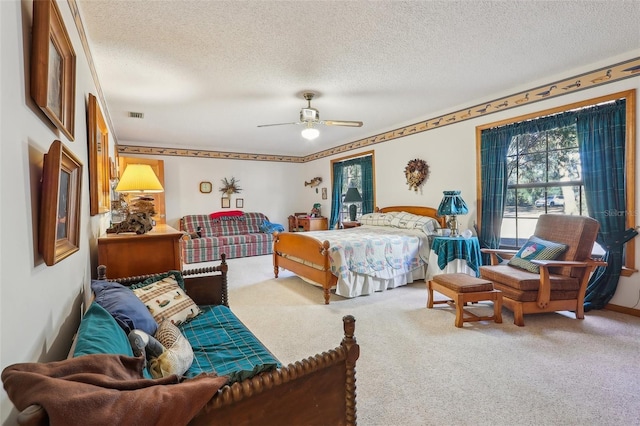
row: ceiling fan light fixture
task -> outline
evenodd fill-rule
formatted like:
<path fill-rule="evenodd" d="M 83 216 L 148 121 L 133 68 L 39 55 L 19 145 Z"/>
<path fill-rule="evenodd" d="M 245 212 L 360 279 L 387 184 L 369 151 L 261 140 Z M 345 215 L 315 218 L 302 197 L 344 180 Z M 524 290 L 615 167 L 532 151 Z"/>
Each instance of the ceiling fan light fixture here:
<path fill-rule="evenodd" d="M 316 139 L 319 135 L 320 133 L 318 129 L 312 127 L 308 127 L 304 129 L 303 129 L 301 133 L 302 137 L 308 140 L 312 140 Z"/>

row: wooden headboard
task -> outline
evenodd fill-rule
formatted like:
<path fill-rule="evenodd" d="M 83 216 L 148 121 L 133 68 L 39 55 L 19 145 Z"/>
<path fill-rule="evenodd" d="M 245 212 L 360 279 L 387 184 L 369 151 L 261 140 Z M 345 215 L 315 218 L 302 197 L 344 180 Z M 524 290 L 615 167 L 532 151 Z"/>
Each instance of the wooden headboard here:
<path fill-rule="evenodd" d="M 438 221 L 441 227 L 446 227 L 446 219 L 437 215 L 437 209 L 435 208 L 419 206 L 388 206 L 390 207 L 376 208 L 376 212 L 380 212 L 382 213 L 403 211 L 405 212 L 423 216 L 431 217 Z"/>

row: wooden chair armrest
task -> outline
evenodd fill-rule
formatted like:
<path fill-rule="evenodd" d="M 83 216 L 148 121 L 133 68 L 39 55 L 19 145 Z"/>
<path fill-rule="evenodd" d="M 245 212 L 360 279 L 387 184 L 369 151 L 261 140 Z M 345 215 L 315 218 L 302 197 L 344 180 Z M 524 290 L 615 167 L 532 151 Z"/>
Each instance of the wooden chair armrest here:
<path fill-rule="evenodd" d="M 490 259 L 491 265 L 496 265 L 500 263 L 498 256 L 505 259 L 511 259 L 519 250 L 505 249 L 496 249 L 482 248 L 481 251 L 483 253 L 490 254 Z"/>
<path fill-rule="evenodd" d="M 531 262 L 545 268 L 552 267 L 585 267 L 590 266 L 594 267 L 601 266 L 606 266 L 607 262 L 602 261 L 598 261 L 589 259 L 585 261 L 573 261 L 551 260 L 532 260 Z"/>

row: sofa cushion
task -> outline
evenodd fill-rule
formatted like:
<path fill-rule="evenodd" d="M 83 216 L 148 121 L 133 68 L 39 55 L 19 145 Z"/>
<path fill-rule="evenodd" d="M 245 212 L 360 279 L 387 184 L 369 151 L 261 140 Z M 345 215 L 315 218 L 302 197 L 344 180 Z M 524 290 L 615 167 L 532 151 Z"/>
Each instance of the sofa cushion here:
<path fill-rule="evenodd" d="M 509 260 L 508 264 L 512 266 L 518 267 L 533 273 L 539 273 L 539 266 L 531 262 L 533 260 L 553 260 L 557 258 L 565 252 L 567 248 L 567 245 L 550 241 L 544 240 L 535 236 L 531 236 L 528 240 L 513 257 Z"/>
<path fill-rule="evenodd" d="M 537 292 L 540 285 L 540 275 L 503 263 L 498 265 L 489 265 L 480 267 L 481 277 L 493 282 L 495 287 L 499 283 L 521 291 Z M 555 274 L 550 274 L 551 291 L 577 291 L 579 288 L 579 282 L 578 278 Z"/>
<path fill-rule="evenodd" d="M 130 356 L 134 355 L 130 344 L 126 334 L 111 314 L 98 303 L 94 301 L 84 315 L 82 319 L 77 333 L 76 344 L 73 354 L 74 357 L 83 355 L 96 354 L 120 354 Z"/>
<path fill-rule="evenodd" d="M 177 325 L 190 320 L 201 313 L 200 309 L 179 285 L 174 274 L 171 274 L 161 279 L 148 280 L 142 283 L 132 286 L 133 293 L 141 300 L 158 324 L 167 319 Z"/>
<path fill-rule="evenodd" d="M 108 311 L 127 334 L 135 329 L 139 329 L 151 335 L 154 334 L 157 328 L 157 324 L 153 317 L 149 312 L 144 303 L 142 303 L 130 289 L 116 282 L 111 282 L 104 280 L 92 280 L 91 287 L 95 295 L 95 301 Z"/>
<path fill-rule="evenodd" d="M 228 307 L 221 305 L 215 306 L 202 306 L 203 314 L 188 323 L 179 326 L 180 330 L 189 341 L 193 349 L 195 356 L 192 366 L 186 373 L 185 377 L 193 377 L 204 372 L 215 372 L 219 375 L 230 375 L 230 382 L 242 380 L 253 376 L 261 372 L 271 370 L 279 367 L 280 363 L 239 319 L 232 312 Z"/>
<path fill-rule="evenodd" d="M 195 355 L 189 342 L 175 325 L 168 320 L 164 320 L 160 325 L 156 333 L 155 338 L 164 346 L 165 350 L 157 358 L 153 358 L 150 363 L 150 371 L 153 378 L 157 378 L 166 377 L 174 374 L 181 377 L 189 368 L 192 364 Z"/>

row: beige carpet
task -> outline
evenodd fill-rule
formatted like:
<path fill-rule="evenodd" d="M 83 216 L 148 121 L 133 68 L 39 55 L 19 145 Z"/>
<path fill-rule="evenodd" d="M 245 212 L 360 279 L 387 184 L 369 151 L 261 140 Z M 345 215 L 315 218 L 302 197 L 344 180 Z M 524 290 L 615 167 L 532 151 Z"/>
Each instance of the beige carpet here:
<path fill-rule="evenodd" d="M 332 294 L 331 305 L 324 305 L 321 289 L 305 282 L 285 270 L 275 281 L 270 256 L 229 260 L 230 307 L 241 319 L 283 363 L 287 364 L 337 346 L 343 335 L 341 318 L 348 313 L 356 317 L 356 337 L 362 352 L 357 364 L 357 412 L 359 425 L 640 425 L 640 318 L 609 311 L 588 312 L 584 320 L 576 320 L 570 312 L 525 316 L 526 327 L 515 327 L 510 311 L 503 310 L 503 324 L 485 322 L 465 323 L 463 330 L 454 326 L 455 312 L 445 304 L 426 310 L 426 291 L 424 282 L 353 299 L 345 299 Z M 490 306 L 478 307 L 490 313 Z"/>

